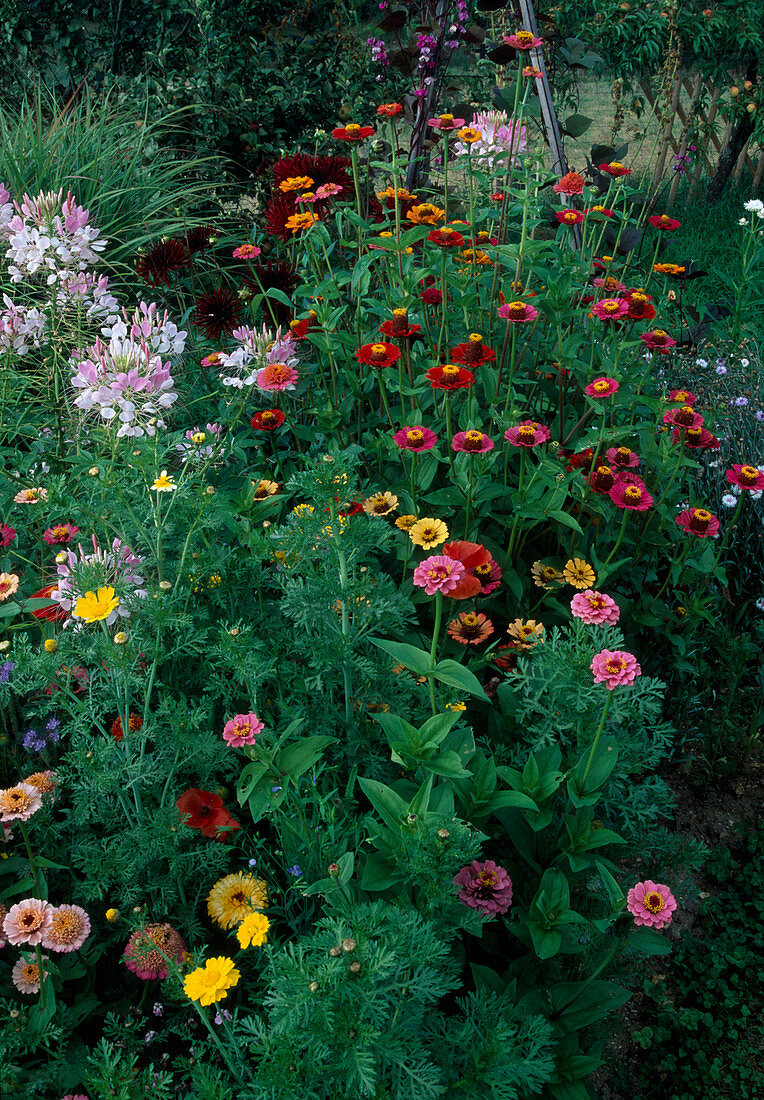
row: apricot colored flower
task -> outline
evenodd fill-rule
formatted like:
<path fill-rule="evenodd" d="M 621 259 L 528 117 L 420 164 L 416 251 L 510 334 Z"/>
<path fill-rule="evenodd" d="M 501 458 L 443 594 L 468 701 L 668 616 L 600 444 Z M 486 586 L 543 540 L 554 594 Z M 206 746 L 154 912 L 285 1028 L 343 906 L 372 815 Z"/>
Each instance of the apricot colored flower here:
<path fill-rule="evenodd" d="M 309 229 L 320 220 L 318 216 L 311 211 L 304 211 L 292 215 L 286 219 L 285 228 L 294 235 Z"/>
<path fill-rule="evenodd" d="M 436 225 L 445 219 L 445 210 L 429 203 L 424 203 L 413 206 L 406 214 L 406 218 L 414 224 L 423 225 Z"/>
<path fill-rule="evenodd" d="M 637 884 L 627 892 L 627 909 L 634 917 L 636 926 L 644 926 L 659 929 L 671 923 L 673 914 L 677 907 L 676 901 L 668 887 L 662 884 L 655 884 L 651 879 Z"/>
<path fill-rule="evenodd" d="M 41 502 L 47 500 L 47 490 L 44 488 L 29 488 L 18 492 L 13 498 L 15 503 L 36 504 Z"/>
<path fill-rule="evenodd" d="M 429 549 L 444 543 L 449 536 L 448 528 L 442 520 L 426 517 L 416 521 L 409 530 L 409 536 L 413 544 L 424 549 Z"/>
<path fill-rule="evenodd" d="M 467 431 L 457 433 L 453 438 L 452 443 L 452 449 L 457 452 L 464 452 L 472 454 L 479 453 L 485 453 L 493 449 L 495 445 L 492 439 L 485 434 L 477 430 L 472 429 Z"/>
<path fill-rule="evenodd" d="M 685 265 L 680 265 L 673 263 L 657 263 L 653 265 L 653 271 L 657 273 L 662 274 L 669 277 L 682 279 L 687 273 L 687 269 Z"/>
<path fill-rule="evenodd" d="M 550 590 L 554 587 L 563 583 L 565 579 L 563 573 L 555 568 L 540 561 L 537 561 L 532 564 L 531 573 L 534 585 L 545 590 Z"/>
<path fill-rule="evenodd" d="M 448 624 L 448 634 L 461 645 L 478 645 L 487 639 L 495 631 L 492 622 L 485 614 L 473 612 L 462 612 Z"/>
<path fill-rule="evenodd" d="M 516 618 L 509 626 L 507 632 L 513 639 L 518 646 L 523 649 L 530 649 L 539 642 L 544 640 L 545 629 L 543 624 L 535 620 L 529 620 L 525 621 L 520 618 Z"/>
<path fill-rule="evenodd" d="M 240 978 L 240 972 L 236 969 L 232 960 L 225 957 L 216 957 L 206 961 L 205 966 L 197 969 L 188 974 L 184 980 L 184 992 L 190 1000 L 197 1001 L 204 1007 L 211 1005 L 226 997 L 229 990 L 237 985 Z"/>
<path fill-rule="evenodd" d="M 708 537 L 717 537 L 720 525 L 719 519 L 708 510 L 700 508 L 691 508 L 681 512 L 675 519 L 676 524 L 684 530 L 701 538 Z"/>
<path fill-rule="evenodd" d="M 553 185 L 553 189 L 556 193 L 570 196 L 581 195 L 586 182 L 583 176 L 576 172 L 567 172 L 557 183 Z"/>
<path fill-rule="evenodd" d="M 363 510 L 369 515 L 378 516 L 387 516 L 398 508 L 398 497 L 387 491 L 382 491 L 365 499 L 362 503 Z"/>
<path fill-rule="evenodd" d="M 288 177 L 280 181 L 278 185 L 279 190 L 286 193 L 307 191 L 313 186 L 315 181 L 309 176 Z"/>
<path fill-rule="evenodd" d="M 577 558 L 573 558 L 566 563 L 563 569 L 563 578 L 567 583 L 576 588 L 582 590 L 590 589 L 596 582 L 596 575 L 593 569 L 588 563 L 581 559 Z"/>
<path fill-rule="evenodd" d="M 19 577 L 15 574 L 3 572 L 0 575 L 0 603 L 14 595 L 18 589 L 19 585 Z"/>
<path fill-rule="evenodd" d="M 613 690 L 618 686 L 630 686 L 637 677 L 641 675 L 641 668 L 633 655 L 624 651 L 612 651 L 604 649 L 594 657 L 590 665 L 594 678 L 594 683 L 605 683 L 609 690 Z"/>

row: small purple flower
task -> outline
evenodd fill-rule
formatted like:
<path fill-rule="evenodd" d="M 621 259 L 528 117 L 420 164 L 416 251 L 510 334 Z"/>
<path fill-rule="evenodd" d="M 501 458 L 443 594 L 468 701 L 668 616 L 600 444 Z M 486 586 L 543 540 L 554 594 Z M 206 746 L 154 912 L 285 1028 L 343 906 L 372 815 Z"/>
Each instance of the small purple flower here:
<path fill-rule="evenodd" d="M 24 733 L 22 741 L 23 747 L 29 751 L 33 751 L 38 752 L 44 750 L 47 744 L 47 740 L 44 735 L 39 734 L 36 729 L 31 728 Z"/>
<path fill-rule="evenodd" d="M 251 869 L 257 866 L 257 860 L 256 858 L 252 858 L 248 860 L 248 865 Z"/>
<path fill-rule="evenodd" d="M 758 409 L 755 414 L 756 420 L 760 422 L 764 421 L 764 410 Z"/>
<path fill-rule="evenodd" d="M 214 1018 L 214 1023 L 219 1027 L 222 1023 L 224 1018 L 229 1021 L 230 1021 L 232 1017 L 231 1013 L 227 1010 L 223 1009 L 218 1009 Z"/>
<path fill-rule="evenodd" d="M 296 864 L 286 869 L 288 874 L 290 874 L 296 877 L 301 877 L 302 873 L 299 865 Z"/>
<path fill-rule="evenodd" d="M 16 667 L 14 662 L 10 661 L 5 661 L 0 667 L 0 684 L 9 682 L 11 677 L 12 672 Z"/>
<path fill-rule="evenodd" d="M 55 714 L 50 716 L 45 725 L 45 730 L 48 731 L 48 742 L 58 742 L 62 723 Z"/>
<path fill-rule="evenodd" d="M 749 404 L 748 397 L 742 396 L 734 399 L 734 405 L 737 407 L 745 407 Z"/>
<path fill-rule="evenodd" d="M 720 376 L 723 376 L 727 374 L 727 367 L 723 363 L 719 363 L 715 369 L 715 373 Z"/>
<path fill-rule="evenodd" d="M 154 1016 L 159 1017 L 163 1016 L 164 1012 L 164 1006 L 158 1002 L 153 1005 L 152 1011 Z"/>

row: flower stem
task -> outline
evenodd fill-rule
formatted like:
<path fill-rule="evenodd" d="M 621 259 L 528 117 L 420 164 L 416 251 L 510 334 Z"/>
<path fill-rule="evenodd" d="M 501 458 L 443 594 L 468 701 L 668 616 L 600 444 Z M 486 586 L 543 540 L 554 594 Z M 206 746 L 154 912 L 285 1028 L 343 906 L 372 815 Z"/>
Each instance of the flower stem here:
<path fill-rule="evenodd" d="M 441 591 L 436 591 L 436 597 L 435 618 L 434 623 L 429 662 L 429 672 L 432 673 L 436 663 L 437 649 L 442 619 L 443 601 L 443 596 Z M 437 709 L 435 696 L 434 679 L 430 674 L 428 682 L 431 705 L 433 715 L 437 714 Z"/>
<path fill-rule="evenodd" d="M 587 764 L 581 784 L 581 792 L 583 793 L 587 779 L 591 769 L 596 751 L 602 734 L 612 699 L 613 694 L 613 690 L 608 690 L 608 694 L 605 703 L 600 720 L 588 758 Z"/>

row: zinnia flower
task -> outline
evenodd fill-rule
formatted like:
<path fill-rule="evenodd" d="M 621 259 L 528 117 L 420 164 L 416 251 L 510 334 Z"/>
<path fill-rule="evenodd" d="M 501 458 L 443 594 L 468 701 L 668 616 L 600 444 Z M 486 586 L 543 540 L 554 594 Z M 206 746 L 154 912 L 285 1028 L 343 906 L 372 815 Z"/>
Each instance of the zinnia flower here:
<path fill-rule="evenodd" d="M 461 343 L 451 350 L 451 358 L 453 362 L 463 364 L 474 369 L 496 358 L 495 352 L 484 344 L 482 335 L 475 333 L 470 333 L 468 342 Z"/>
<path fill-rule="evenodd" d="M 616 476 L 611 468 L 602 464 L 590 472 L 587 479 L 590 486 L 595 492 L 605 493 L 609 493 L 615 483 Z"/>
<path fill-rule="evenodd" d="M 263 478 L 256 486 L 253 495 L 253 499 L 257 501 L 264 500 L 277 494 L 279 487 L 278 483 Z"/>
<path fill-rule="evenodd" d="M 233 291 L 225 287 L 218 287 L 200 295 L 196 301 L 192 320 L 196 327 L 202 330 L 209 339 L 217 340 L 224 334 L 230 334 L 240 325 L 243 314 L 241 299 Z"/>
<path fill-rule="evenodd" d="M 602 376 L 594 380 L 586 386 L 584 392 L 589 396 L 597 398 L 603 398 L 608 397 L 615 393 L 619 388 L 619 384 L 615 379 Z"/>
<path fill-rule="evenodd" d="M 378 370 L 392 366 L 401 356 L 401 351 L 393 345 L 385 342 L 378 342 L 364 345 L 355 353 L 355 359 Z"/>
<path fill-rule="evenodd" d="M 262 249 L 250 243 L 246 243 L 237 247 L 233 250 L 232 255 L 234 258 L 245 259 L 253 259 L 261 254 Z"/>
<path fill-rule="evenodd" d="M 727 470 L 725 475 L 728 482 L 739 487 L 741 489 L 752 491 L 757 491 L 764 490 L 764 472 L 751 465 L 746 465 L 734 464 L 731 469 Z"/>
<path fill-rule="evenodd" d="M 232 960 L 225 957 L 218 957 L 207 960 L 204 967 L 198 968 L 187 975 L 184 981 L 184 991 L 189 1000 L 198 1001 L 204 1008 L 226 997 L 230 989 L 236 986 L 240 978 L 240 972 L 236 970 Z"/>
<path fill-rule="evenodd" d="M 50 926 L 43 936 L 42 945 L 45 949 L 63 953 L 69 953 L 79 949 L 83 946 L 91 931 L 91 925 L 88 915 L 84 909 L 76 905 L 63 904 L 52 909 Z"/>
<path fill-rule="evenodd" d="M 601 320 L 610 322 L 619 320 L 626 316 L 629 312 L 629 301 L 622 298 L 606 298 L 591 305 L 590 309 L 593 314 Z"/>
<path fill-rule="evenodd" d="M 676 427 L 685 428 L 700 428 L 703 424 L 703 416 L 699 413 L 695 412 L 691 405 L 684 405 L 677 409 L 672 409 L 668 410 L 663 414 L 662 419 L 663 423 L 670 424 Z"/>
<path fill-rule="evenodd" d="M 410 450 L 417 453 L 434 448 L 438 438 L 433 431 L 420 425 L 416 425 L 411 427 L 399 429 L 394 435 L 394 441 L 399 448 Z"/>
<path fill-rule="evenodd" d="M 555 212 L 556 219 L 562 224 L 569 226 L 577 225 L 584 221 L 584 217 L 583 212 L 570 208 L 564 210 Z"/>
<path fill-rule="evenodd" d="M 280 409 L 268 409 L 259 412 L 254 415 L 251 421 L 252 427 L 256 430 L 269 432 L 275 430 L 283 424 L 285 419 L 285 415 Z"/>
<path fill-rule="evenodd" d="M 363 127 L 354 123 L 350 123 L 343 127 L 332 130 L 332 136 L 335 140 L 339 140 L 349 142 L 359 142 L 370 136 L 374 133 L 374 127 Z"/>
<path fill-rule="evenodd" d="M 627 892 L 627 910 L 635 917 L 635 926 L 645 926 L 659 929 L 671 923 L 673 914 L 677 907 L 676 901 L 668 887 L 661 884 L 655 884 L 651 879 L 637 884 Z"/>
<path fill-rule="evenodd" d="M 445 219 L 445 210 L 429 203 L 424 203 L 413 206 L 406 214 L 406 218 L 414 224 L 421 225 L 436 225 Z"/>
<path fill-rule="evenodd" d="M 3 602 L 15 594 L 19 586 L 19 578 L 16 574 L 12 574 L 5 572 L 0 572 L 0 602 Z"/>
<path fill-rule="evenodd" d="M 264 724 L 255 713 L 250 712 L 246 714 L 238 714 L 227 722 L 224 727 L 222 736 L 229 746 L 238 748 L 247 745 L 254 745 L 257 735 L 264 729 Z"/>
<path fill-rule="evenodd" d="M 611 178 L 617 178 L 624 177 L 631 174 L 631 170 L 625 166 L 620 162 L 615 161 L 605 164 L 601 164 L 598 166 L 601 171 L 611 176 Z"/>
<path fill-rule="evenodd" d="M 303 232 L 311 228 L 320 220 L 318 215 L 312 211 L 306 211 L 293 214 L 286 219 L 285 228 L 289 230 L 292 235 Z"/>
<path fill-rule="evenodd" d="M 207 898 L 207 908 L 210 918 L 223 929 L 227 930 L 238 925 L 251 913 L 267 906 L 268 900 L 265 882 L 248 873 L 238 872 L 223 877 L 214 884 Z"/>
<path fill-rule="evenodd" d="M 665 214 L 660 215 L 651 215 L 647 219 L 650 225 L 660 230 L 667 231 L 672 231 L 678 229 L 681 225 L 680 221 L 676 220 Z"/>
<path fill-rule="evenodd" d="M 672 339 L 663 329 L 656 329 L 640 334 L 640 338 L 650 350 L 665 354 L 669 352 L 672 347 L 676 346 L 676 340 Z"/>
<path fill-rule="evenodd" d="M 270 922 L 264 914 L 259 912 L 253 912 L 246 915 L 237 929 L 236 934 L 240 947 L 245 950 L 251 946 L 263 946 L 267 941 L 267 934 L 270 927 Z"/>
<path fill-rule="evenodd" d="M 402 104 L 398 103 L 390 103 L 379 105 L 376 112 L 378 117 L 386 117 L 393 118 L 402 113 L 404 109 Z"/>
<path fill-rule="evenodd" d="M 12 906 L 5 917 L 3 924 L 3 931 L 9 943 L 15 946 L 26 944 L 33 946 L 40 945 L 50 929 L 52 921 L 53 906 L 41 899 L 28 898 Z"/>
<path fill-rule="evenodd" d="M 545 628 L 543 624 L 535 620 L 529 620 L 525 621 L 520 618 L 515 618 L 506 631 L 522 649 L 529 649 L 544 639 L 545 632 Z"/>
<path fill-rule="evenodd" d="M 528 304 L 518 300 L 501 305 L 497 310 L 498 316 L 506 320 L 511 323 L 526 323 L 532 321 L 538 316 L 538 312 L 535 308 Z"/>
<path fill-rule="evenodd" d="M 612 598 L 604 594 L 589 589 L 575 595 L 571 602 L 571 610 L 573 615 L 589 625 L 615 625 L 620 617 L 620 609 Z"/>
<path fill-rule="evenodd" d="M 279 363 L 271 363 L 257 371 L 256 380 L 257 385 L 260 390 L 271 392 L 279 392 L 295 389 L 299 376 L 297 370 L 287 364 Z"/>
<path fill-rule="evenodd" d="M 51 526 L 43 532 L 43 539 L 49 545 L 64 545 L 68 544 L 79 530 L 78 527 L 69 523 L 63 523 Z"/>
<path fill-rule="evenodd" d="M 461 129 L 465 124 L 465 119 L 461 118 L 457 118 L 452 114 L 446 113 L 428 120 L 429 126 L 442 132 L 449 132 Z"/>
<path fill-rule="evenodd" d="M 512 904 L 512 883 L 506 870 L 490 859 L 484 862 L 475 861 L 460 870 L 454 878 L 453 883 L 460 888 L 458 897 L 461 902 L 471 908 L 481 910 L 493 916 L 506 913 Z"/>
<path fill-rule="evenodd" d="M 551 565 L 547 565 L 540 561 L 535 561 L 532 566 L 531 571 L 533 582 L 536 586 L 546 590 L 550 590 L 557 585 L 561 584 L 565 579 L 564 574 Z"/>
<path fill-rule="evenodd" d="M 669 396 L 669 400 L 674 403 L 678 403 L 684 406 L 688 405 L 690 406 L 694 405 L 697 399 L 696 395 L 691 392 L 684 389 L 672 389 Z"/>
<path fill-rule="evenodd" d="M 504 43 L 510 46 L 515 50 L 524 52 L 539 47 L 543 44 L 543 39 L 536 36 L 531 32 L 523 29 L 503 38 Z"/>
<path fill-rule="evenodd" d="M 14 820 L 26 821 L 41 807 L 42 803 L 40 792 L 32 785 L 22 782 L 11 788 L 0 790 L 0 823 L 6 824 Z M 16 667 L 11 664 L 11 668 Z"/>
<path fill-rule="evenodd" d="M 396 340 L 414 340 L 421 331 L 421 325 L 409 323 L 408 312 L 405 308 L 395 308 L 392 318 L 387 320 L 380 325 L 378 331 L 382 334 Z"/>
<path fill-rule="evenodd" d="M 718 533 L 720 525 L 719 519 L 706 509 L 698 508 L 691 508 L 680 513 L 676 518 L 675 523 L 686 531 L 701 538 L 708 537 L 715 537 Z"/>
<path fill-rule="evenodd" d="M 382 491 L 364 500 L 362 504 L 363 509 L 368 515 L 385 516 L 396 510 L 398 506 L 398 497 L 387 491 Z"/>
<path fill-rule="evenodd" d="M 14 540 L 17 534 L 17 531 L 8 525 L 4 524 L 0 524 L 0 548 L 7 548 Z"/>
<path fill-rule="evenodd" d="M 406 514 L 399 517 L 395 520 L 395 526 L 399 529 L 406 532 L 410 531 L 413 526 L 417 521 L 417 516 L 410 514 Z"/>
<path fill-rule="evenodd" d="M 458 433 L 453 437 L 452 444 L 452 449 L 457 452 L 464 452 L 472 454 L 479 453 L 485 453 L 493 449 L 495 445 L 491 438 L 478 430 L 470 430 Z"/>
<path fill-rule="evenodd" d="M 692 428 L 686 428 L 674 427 L 672 434 L 672 442 L 677 443 L 684 442 L 684 445 L 689 448 L 706 449 L 718 449 L 720 446 L 720 440 L 704 427 Z"/>
<path fill-rule="evenodd" d="M 640 289 L 633 289 L 625 292 L 620 296 L 627 302 L 629 307 L 627 317 L 632 320 L 652 320 L 656 315 L 656 311 L 651 302 L 650 296 Z"/>
<path fill-rule="evenodd" d="M 611 447 L 606 452 L 606 458 L 611 465 L 623 468 L 632 468 L 638 466 L 640 462 L 639 456 L 628 447 Z"/>
<path fill-rule="evenodd" d="M 594 657 L 590 665 L 595 684 L 604 682 L 609 690 L 613 690 L 620 685 L 630 686 L 637 677 L 641 675 L 641 669 L 636 659 L 632 654 L 622 651 L 611 651 L 604 649 Z"/>
<path fill-rule="evenodd" d="M 427 236 L 427 240 L 442 248 L 462 248 L 465 244 L 465 239 L 461 234 L 451 227 L 445 227 L 441 229 L 431 231 Z"/>
<path fill-rule="evenodd" d="M 653 498 L 642 481 L 633 474 L 621 474 L 616 479 L 608 494 L 617 507 L 624 509 L 644 511 L 649 509 L 654 503 Z"/>
<path fill-rule="evenodd" d="M 516 447 L 533 448 L 550 439 L 551 433 L 549 428 L 533 420 L 523 420 L 520 424 L 505 431 L 504 438 Z"/>
<path fill-rule="evenodd" d="M 480 594 L 485 595 L 489 594 L 501 585 L 502 573 L 501 567 L 490 555 L 488 561 L 475 566 L 473 570 L 473 574 L 480 584 Z M 454 599 L 454 593 L 450 594 Z"/>
<path fill-rule="evenodd" d="M 176 801 L 176 806 L 188 827 L 200 830 L 202 835 L 224 841 L 226 831 L 237 831 L 240 827 L 239 823 L 230 815 L 219 794 L 189 787 Z"/>
<path fill-rule="evenodd" d="M 48 493 L 46 488 L 39 487 L 37 488 L 31 488 L 19 491 L 13 498 L 15 503 L 34 504 L 47 500 Z"/>
<path fill-rule="evenodd" d="M 424 549 L 429 549 L 443 543 L 449 536 L 448 528 L 441 519 L 423 518 L 416 521 L 409 530 L 409 536 L 413 544 Z"/>
<path fill-rule="evenodd" d="M 586 181 L 581 175 L 575 172 L 569 172 L 562 177 L 557 183 L 553 185 L 553 189 L 556 193 L 571 196 L 582 194 Z"/>
<path fill-rule="evenodd" d="M 186 944 L 178 932 L 168 923 L 151 923 L 131 934 L 123 953 L 124 962 L 128 969 L 142 981 L 167 979 L 169 972 L 168 960 L 177 963 L 181 962 L 186 951 Z"/>
<path fill-rule="evenodd" d="M 11 974 L 13 984 L 18 991 L 25 995 L 33 995 L 40 992 L 41 982 L 40 969 L 38 963 L 22 956 L 13 966 Z M 48 972 L 43 969 L 43 979 L 48 976 Z"/>
<path fill-rule="evenodd" d="M 423 587 L 428 595 L 434 595 L 437 591 L 446 594 L 456 588 L 465 571 L 464 565 L 460 562 L 443 555 L 435 555 L 424 560 L 415 570 L 413 576 L 413 581 L 416 586 Z"/>
<path fill-rule="evenodd" d="M 582 590 L 591 589 L 596 582 L 596 575 L 591 566 L 582 559 L 575 558 L 569 560 L 565 565 L 563 569 L 563 577 L 566 582 L 577 589 Z"/>
<path fill-rule="evenodd" d="M 90 591 L 86 592 L 84 596 L 77 599 L 73 612 L 75 616 L 91 624 L 108 618 L 114 610 L 118 608 L 120 602 L 113 587 L 105 586 L 98 589 L 96 593 Z"/>
<path fill-rule="evenodd" d="M 449 623 L 447 628 L 449 636 L 462 645 L 478 645 L 487 639 L 495 631 L 492 622 L 485 614 L 473 612 L 461 612 L 456 618 Z"/>
<path fill-rule="evenodd" d="M 475 383 L 475 375 L 469 370 L 459 367 L 454 364 L 444 364 L 443 366 L 430 368 L 425 375 L 433 389 L 438 389 L 446 391 L 455 391 L 467 388 Z"/>

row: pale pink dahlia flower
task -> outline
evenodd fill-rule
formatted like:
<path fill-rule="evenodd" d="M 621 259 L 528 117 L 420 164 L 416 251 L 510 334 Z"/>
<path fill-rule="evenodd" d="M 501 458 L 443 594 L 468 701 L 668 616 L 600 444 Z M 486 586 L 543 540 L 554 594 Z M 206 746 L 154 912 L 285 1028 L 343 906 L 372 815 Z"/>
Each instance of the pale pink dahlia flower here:
<path fill-rule="evenodd" d="M 512 903 L 512 883 L 507 871 L 490 860 L 484 862 L 475 861 L 460 870 L 454 878 L 453 883 L 461 888 L 458 897 L 461 902 L 471 908 L 478 909 L 492 915 L 507 913 Z"/>
<path fill-rule="evenodd" d="M 250 712 L 246 714 L 238 714 L 226 723 L 223 730 L 223 738 L 230 747 L 240 747 L 254 744 L 256 737 L 264 728 L 264 724 L 255 713 Z"/>
<path fill-rule="evenodd" d="M 466 571 L 462 562 L 443 555 L 434 555 L 421 562 L 414 572 L 413 577 L 414 584 L 419 587 L 423 587 L 428 595 L 433 595 L 439 591 L 446 594 L 457 588 L 460 581 L 465 575 Z"/>
<path fill-rule="evenodd" d="M 661 884 L 655 884 L 651 879 L 637 884 L 627 892 L 627 909 L 634 917 L 636 926 L 646 926 L 658 929 L 671 924 L 673 913 L 677 907 L 676 901 L 668 887 Z"/>
<path fill-rule="evenodd" d="M 611 651 L 604 649 L 593 658 L 590 667 L 593 673 L 595 683 L 604 682 L 609 690 L 613 690 L 620 685 L 632 685 L 637 676 L 641 676 L 641 668 L 636 659 L 632 654 L 622 651 Z"/>
<path fill-rule="evenodd" d="M 620 617 L 620 609 L 612 598 L 602 593 L 589 589 L 574 596 L 571 602 L 571 611 L 574 616 L 591 625 L 613 625 L 617 623 Z"/>

